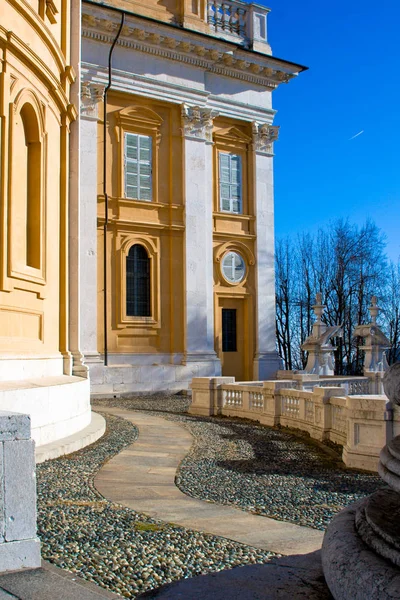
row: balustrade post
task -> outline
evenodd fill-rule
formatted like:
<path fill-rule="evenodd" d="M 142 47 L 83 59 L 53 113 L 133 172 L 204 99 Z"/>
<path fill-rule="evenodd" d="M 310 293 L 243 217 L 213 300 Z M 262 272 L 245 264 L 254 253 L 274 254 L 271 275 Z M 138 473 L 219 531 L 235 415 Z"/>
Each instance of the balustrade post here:
<path fill-rule="evenodd" d="M 239 27 L 239 35 L 242 37 L 246 37 L 247 33 L 248 35 L 247 28 L 247 11 L 243 8 L 238 8 L 238 13 Z"/>
<path fill-rule="evenodd" d="M 248 412 L 250 409 L 249 397 L 250 393 L 247 390 L 243 389 L 242 396 L 242 410 Z"/>
<path fill-rule="evenodd" d="M 305 421 L 305 398 L 301 396 L 299 399 L 299 418 L 301 421 Z"/>

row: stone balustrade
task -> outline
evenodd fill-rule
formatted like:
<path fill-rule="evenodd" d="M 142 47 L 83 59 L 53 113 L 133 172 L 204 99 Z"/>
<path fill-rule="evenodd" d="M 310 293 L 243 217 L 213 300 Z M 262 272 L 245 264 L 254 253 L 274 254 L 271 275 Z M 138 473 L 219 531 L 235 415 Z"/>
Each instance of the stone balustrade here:
<path fill-rule="evenodd" d="M 254 4 L 249 4 L 240 0 L 208 0 L 207 7 L 207 22 L 212 32 L 218 35 L 218 37 L 228 40 L 267 54 L 271 54 L 271 50 L 267 40 L 267 16 L 269 9 L 265 7 Z"/>
<path fill-rule="evenodd" d="M 196 378 L 192 380 L 192 402 L 189 413 L 200 415 L 222 415 L 230 417 L 242 417 L 271 426 L 277 425 L 305 431 L 314 439 L 321 441 L 330 441 L 343 446 L 343 460 L 347 466 L 373 471 L 377 470 L 380 449 L 400 426 L 400 412 L 396 410 L 392 411 L 386 396 L 368 394 L 368 378 L 355 378 L 343 379 L 329 378 L 328 380 L 314 381 L 311 389 L 298 389 L 298 381 L 293 379 L 261 382 L 235 383 L 233 377 L 221 377 L 217 378 Z M 356 394 L 350 395 L 350 390 Z"/>

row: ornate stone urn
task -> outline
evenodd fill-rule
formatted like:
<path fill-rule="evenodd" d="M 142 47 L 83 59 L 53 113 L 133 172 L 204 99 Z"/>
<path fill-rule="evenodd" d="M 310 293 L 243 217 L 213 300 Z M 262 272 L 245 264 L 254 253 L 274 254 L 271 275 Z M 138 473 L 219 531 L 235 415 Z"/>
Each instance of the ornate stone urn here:
<path fill-rule="evenodd" d="M 338 514 L 332 521 L 325 534 L 322 551 L 322 561 L 325 578 L 332 594 L 336 600 L 392 600 L 400 597 L 400 436 L 396 436 L 381 451 L 378 472 L 387 486 L 368 497 L 350 506 Z M 383 381 L 385 393 L 392 403 L 400 405 L 400 362 L 393 365 L 385 374 Z"/>

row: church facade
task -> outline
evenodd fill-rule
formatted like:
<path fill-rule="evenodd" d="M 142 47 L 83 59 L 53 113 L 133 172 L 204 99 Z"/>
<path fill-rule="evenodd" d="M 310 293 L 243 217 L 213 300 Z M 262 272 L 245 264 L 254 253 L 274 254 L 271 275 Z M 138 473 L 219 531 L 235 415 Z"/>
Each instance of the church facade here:
<path fill-rule="evenodd" d="M 77 314 L 80 348 L 90 371 L 92 393 L 101 395 L 187 389 L 193 376 L 233 375 L 238 380 L 262 380 L 272 376 L 280 366 L 275 337 L 273 149 L 278 133 L 272 106 L 272 91 L 304 70 L 302 66 L 273 57 L 267 39 L 267 8 L 238 1 L 142 2 L 130 0 L 101 3 L 89 0 L 82 4 L 81 105 L 79 120 L 79 210 L 76 218 L 80 297 Z"/>

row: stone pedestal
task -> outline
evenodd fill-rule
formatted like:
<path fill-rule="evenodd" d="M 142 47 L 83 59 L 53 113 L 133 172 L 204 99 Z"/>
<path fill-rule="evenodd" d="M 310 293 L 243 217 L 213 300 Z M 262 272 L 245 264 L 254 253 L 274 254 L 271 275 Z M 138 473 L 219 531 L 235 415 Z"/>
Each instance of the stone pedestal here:
<path fill-rule="evenodd" d="M 41 563 L 40 548 L 40 543 L 36 535 L 36 495 L 34 441 L 30 437 L 30 420 L 29 415 L 0 411 L 0 573 L 25 568 L 39 568 Z"/>
<path fill-rule="evenodd" d="M 379 490 L 367 498 L 347 508 L 334 518 L 324 537 L 322 556 L 324 574 L 331 592 L 336 600 L 387 600 L 400 597 L 400 435 L 385 446 L 381 452 L 378 470 L 383 480 L 390 487 Z M 385 393 L 393 403 L 400 404 L 400 363 L 396 363 L 387 372 L 384 379 Z"/>

